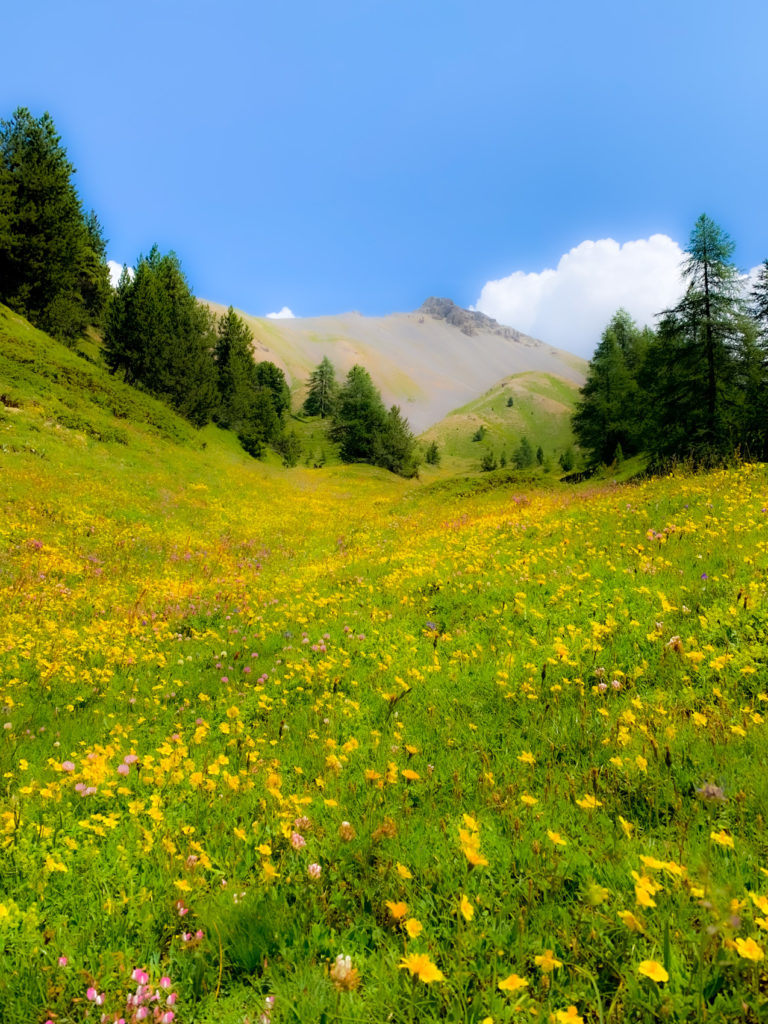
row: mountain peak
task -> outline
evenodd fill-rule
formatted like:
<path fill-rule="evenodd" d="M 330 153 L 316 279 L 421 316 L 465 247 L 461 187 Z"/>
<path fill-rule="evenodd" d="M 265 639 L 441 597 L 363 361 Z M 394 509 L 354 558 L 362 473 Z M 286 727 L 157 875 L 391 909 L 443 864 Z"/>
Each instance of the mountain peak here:
<path fill-rule="evenodd" d="M 511 328 L 500 325 L 496 320 L 478 311 L 465 309 L 457 305 L 451 300 L 447 298 L 429 297 L 416 312 L 423 315 L 428 315 L 437 320 L 443 320 L 456 327 L 469 337 L 481 332 L 497 334 L 512 340 L 520 340 L 521 336 L 519 332 Z"/>

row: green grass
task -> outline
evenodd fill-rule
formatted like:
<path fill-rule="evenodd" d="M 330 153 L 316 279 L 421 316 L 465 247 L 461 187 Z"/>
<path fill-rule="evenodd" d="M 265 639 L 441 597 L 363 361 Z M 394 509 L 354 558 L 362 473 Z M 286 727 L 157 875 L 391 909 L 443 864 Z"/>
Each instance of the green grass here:
<path fill-rule="evenodd" d="M 766 1013 L 765 934 L 768 927 L 766 725 L 768 662 L 768 471 L 764 465 L 622 485 L 607 479 L 570 487 L 500 474 L 404 481 L 369 466 L 283 469 L 247 458 L 232 435 L 210 428 L 184 439 L 154 423 L 155 405 L 141 395 L 120 439 L 108 436 L 115 382 L 96 367 L 5 316 L 0 451 L 0 1000 L 3 1024 L 75 1024 L 124 1013 L 134 967 L 172 979 L 179 1024 L 255 1024 L 267 1009 L 271 1022 L 509 1022 L 517 1020 L 608 1022 L 764 1021 Z M 54 412 L 74 401 L 86 428 L 62 427 Z M 349 956 L 356 974 L 339 973 L 339 956 Z M 100 1009 L 87 1000 L 90 987 L 106 996 Z"/>
<path fill-rule="evenodd" d="M 492 451 L 498 460 L 503 452 L 509 460 L 522 437 L 527 437 L 535 452 L 538 446 L 542 447 L 546 463 L 559 472 L 557 461 L 560 455 L 573 441 L 570 418 L 578 396 L 578 389 L 568 381 L 541 373 L 522 373 L 506 378 L 479 398 L 456 410 L 420 437 L 426 444 L 434 440 L 440 446 L 444 469 L 450 473 L 465 473 L 479 470 L 483 454 Z M 473 441 L 473 437 L 481 426 L 486 432 L 483 441 Z M 510 397 L 514 400 L 511 407 L 507 404 Z"/>

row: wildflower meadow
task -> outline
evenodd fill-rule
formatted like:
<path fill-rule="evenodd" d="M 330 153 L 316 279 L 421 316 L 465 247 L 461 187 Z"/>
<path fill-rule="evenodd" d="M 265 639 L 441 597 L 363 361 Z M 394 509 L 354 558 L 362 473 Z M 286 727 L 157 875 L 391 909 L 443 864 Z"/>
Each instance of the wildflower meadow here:
<path fill-rule="evenodd" d="M 3 450 L 0 528 L 0 1017 L 5 1024 L 108 1022 L 472 1022 L 764 1021 L 768 1012 L 768 772 L 768 471 L 761 465 L 619 485 L 474 488 L 471 483 L 402 481 L 368 467 L 280 470 L 250 462 L 232 447 L 128 446 L 50 434 L 46 450 Z"/>

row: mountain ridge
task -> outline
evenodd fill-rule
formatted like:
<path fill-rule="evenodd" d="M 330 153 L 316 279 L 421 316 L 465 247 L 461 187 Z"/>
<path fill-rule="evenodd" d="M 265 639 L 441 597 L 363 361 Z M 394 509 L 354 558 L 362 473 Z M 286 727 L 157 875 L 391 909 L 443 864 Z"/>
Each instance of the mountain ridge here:
<path fill-rule="evenodd" d="M 309 374 L 325 355 L 329 357 L 341 379 L 356 362 L 366 367 L 387 404 L 399 405 L 416 433 L 422 433 L 454 410 L 480 397 L 504 378 L 521 373 L 543 373 L 566 381 L 578 388 L 585 380 L 587 361 L 499 323 L 484 314 L 459 307 L 449 299 L 428 298 L 416 311 L 371 318 L 355 312 L 319 317 L 269 319 L 238 310 L 254 334 L 254 353 L 257 360 L 271 360 L 284 370 L 298 401 Z M 207 303 L 216 312 L 224 311 L 220 304 Z"/>

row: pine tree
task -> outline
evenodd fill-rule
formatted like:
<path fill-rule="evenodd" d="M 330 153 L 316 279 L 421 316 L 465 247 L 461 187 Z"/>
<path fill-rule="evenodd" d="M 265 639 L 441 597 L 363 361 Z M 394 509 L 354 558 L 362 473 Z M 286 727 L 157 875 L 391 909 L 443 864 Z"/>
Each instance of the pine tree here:
<path fill-rule="evenodd" d="M 216 345 L 214 355 L 218 377 L 219 403 L 216 419 L 222 427 L 236 428 L 249 418 L 256 388 L 260 386 L 257 379 L 252 347 L 253 335 L 247 325 L 230 306 L 225 314 L 218 320 Z"/>
<path fill-rule="evenodd" d="M 768 259 L 761 264 L 758 274 L 757 280 L 751 291 L 751 312 L 758 325 L 761 334 L 768 345 Z"/>
<path fill-rule="evenodd" d="M 350 369 L 340 390 L 334 416 L 333 439 L 339 442 L 341 458 L 346 462 L 372 462 L 376 437 L 382 433 L 387 414 L 380 395 L 366 370 L 359 364 Z"/>
<path fill-rule="evenodd" d="M 332 416 L 338 393 L 338 387 L 335 376 L 335 371 L 327 356 L 324 356 L 321 362 L 310 375 L 307 387 L 307 395 L 303 406 L 304 412 L 308 415 L 324 418 Z"/>
<path fill-rule="evenodd" d="M 434 439 L 428 446 L 425 453 L 425 460 L 428 465 L 439 466 L 441 461 L 441 456 L 438 444 Z"/>
<path fill-rule="evenodd" d="M 512 456 L 514 464 L 517 469 L 523 469 L 528 468 L 533 465 L 535 457 L 532 447 L 526 436 L 522 436 L 518 446 Z"/>
<path fill-rule="evenodd" d="M 291 399 L 290 392 L 284 372 L 272 362 L 263 361 L 256 364 L 256 381 L 258 386 L 265 389 L 270 393 L 272 402 L 278 419 L 282 420 L 285 414 L 290 411 Z"/>
<path fill-rule="evenodd" d="M 74 171 L 48 112 L 36 120 L 26 108 L 18 108 L 9 121 L 0 120 L 0 300 L 57 338 L 69 341 L 79 336 L 89 323 L 98 321 L 106 298 L 107 273 L 103 238 L 95 216 L 85 217 L 72 178 Z"/>
<path fill-rule="evenodd" d="M 663 314 L 658 330 L 658 339 L 649 349 L 641 381 L 648 395 L 649 423 L 646 446 L 656 462 L 671 458 L 689 458 L 698 464 L 719 461 L 733 452 L 740 443 L 744 424 L 740 413 L 739 378 L 749 354 L 750 339 L 745 335 L 746 322 L 738 273 L 732 261 L 734 245 L 726 233 L 703 214 L 697 221 L 690 238 L 683 272 L 688 281 L 686 293 L 677 305 Z"/>
<path fill-rule="evenodd" d="M 197 427 L 207 423 L 218 403 L 217 375 L 213 356 L 216 340 L 215 326 L 210 311 L 196 302 L 174 253 L 163 255 L 154 246 L 148 256 L 139 258 L 133 278 L 124 270 L 105 317 L 105 358 L 111 372 L 121 372 L 127 382 L 138 385 L 167 402 Z"/>
<path fill-rule="evenodd" d="M 650 339 L 650 332 L 640 331 L 625 310 L 619 309 L 606 328 L 590 363 L 586 382 L 580 392 L 581 397 L 573 417 L 573 430 L 580 445 L 588 454 L 591 466 L 611 463 L 616 446 L 620 444 L 625 452 L 633 454 L 640 450 L 642 443 L 642 431 L 639 374 Z"/>
<path fill-rule="evenodd" d="M 418 460 L 415 438 L 406 419 L 402 415 L 398 406 L 393 405 L 388 412 L 379 433 L 375 436 L 371 460 L 376 465 L 402 476 L 409 477 L 415 476 L 418 470 Z"/>

